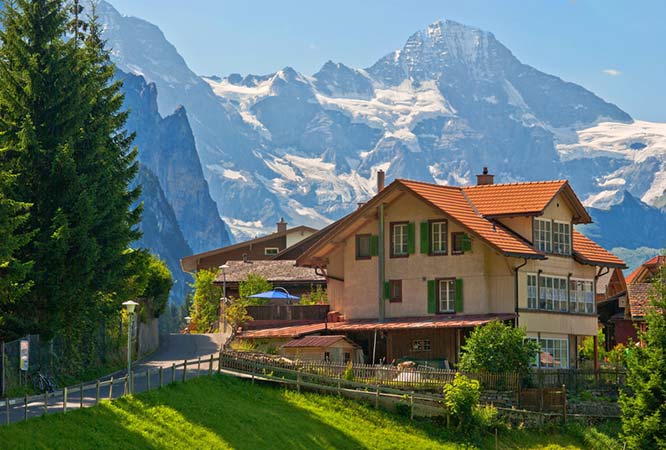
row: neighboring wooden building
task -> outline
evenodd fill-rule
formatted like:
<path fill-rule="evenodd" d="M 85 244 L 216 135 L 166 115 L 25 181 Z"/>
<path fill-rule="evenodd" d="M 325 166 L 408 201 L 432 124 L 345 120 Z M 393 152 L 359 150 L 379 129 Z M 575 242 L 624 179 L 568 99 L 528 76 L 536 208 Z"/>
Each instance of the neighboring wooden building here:
<path fill-rule="evenodd" d="M 633 326 L 633 333 L 629 336 L 636 342 L 638 341 L 637 330 L 645 331 L 645 316 L 650 306 L 650 297 L 655 294 L 652 284 L 655 276 L 659 274 L 660 269 L 666 264 L 666 256 L 658 255 L 648 260 L 642 264 L 626 278 L 627 288 L 628 317 L 631 321 Z"/>
<path fill-rule="evenodd" d="M 300 296 L 309 293 L 318 286 L 326 288 L 326 279 L 322 274 L 317 274 L 315 269 L 295 266 L 295 260 L 280 260 L 234 261 L 230 260 L 225 263 L 230 267 L 219 272 L 214 284 L 223 288 L 226 279 L 226 295 L 230 298 L 239 298 L 239 283 L 247 279 L 248 274 L 257 274 L 271 283 L 274 288 L 285 288 L 290 295 Z"/>
<path fill-rule="evenodd" d="M 606 339 L 605 346 L 606 350 L 610 350 L 619 344 L 626 345 L 631 340 L 636 341 L 636 331 L 630 316 L 627 297 L 627 285 L 622 270 L 618 268 L 614 268 L 598 277 L 596 294 L 597 308 L 600 323 Z"/>
<path fill-rule="evenodd" d="M 308 336 L 290 341 L 281 347 L 281 354 L 287 358 L 308 361 L 323 361 L 335 363 L 359 362 L 363 361 L 362 349 L 358 345 L 343 335 L 327 335 L 325 336 Z"/>
<path fill-rule="evenodd" d="M 478 185 L 465 187 L 445 186 L 399 179 L 384 189 L 353 213 L 338 222 L 297 260 L 298 265 L 316 268 L 327 275 L 330 309 L 338 312 L 342 321 L 324 324 L 329 332 L 343 333 L 359 343 L 375 363 L 384 357 L 389 361 L 407 356 L 417 359 L 443 359 L 455 363 L 466 337 L 475 326 L 498 319 L 525 328 L 530 338 L 539 342 L 542 349 L 541 367 L 567 368 L 577 364 L 577 346 L 587 335 L 596 338 L 598 324 L 595 298 L 596 278 L 607 268 L 624 268 L 624 262 L 574 229 L 575 224 L 591 223 L 591 218 L 566 180 L 493 185 L 493 177 L 485 171 L 478 178 Z M 270 337 L 271 330 L 257 330 L 255 336 Z"/>
<path fill-rule="evenodd" d="M 277 231 L 269 235 L 242 242 L 229 246 L 181 258 L 181 269 L 186 272 L 195 272 L 201 269 L 216 269 L 228 261 L 254 261 L 274 259 L 278 254 L 316 233 L 316 229 L 305 226 L 300 226 L 289 229 L 283 219 L 277 223 Z"/>

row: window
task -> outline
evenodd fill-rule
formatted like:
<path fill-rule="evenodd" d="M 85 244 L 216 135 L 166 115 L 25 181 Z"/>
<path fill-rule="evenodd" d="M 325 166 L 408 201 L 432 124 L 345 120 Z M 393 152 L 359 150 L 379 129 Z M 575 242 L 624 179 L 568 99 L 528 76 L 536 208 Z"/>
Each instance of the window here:
<path fill-rule="evenodd" d="M 264 254 L 267 255 L 275 255 L 279 253 L 279 248 L 271 247 L 266 247 L 264 250 Z"/>
<path fill-rule="evenodd" d="M 425 351 L 431 351 L 431 341 L 428 339 L 419 339 L 417 340 L 413 340 L 412 343 L 412 351 L 416 352 Z"/>
<path fill-rule="evenodd" d="M 402 280 L 389 280 L 389 298 L 390 302 L 402 302 Z"/>
<path fill-rule="evenodd" d="M 344 363 L 348 363 L 351 359 L 351 354 L 349 352 L 345 352 L 344 355 Z"/>
<path fill-rule="evenodd" d="M 538 219 L 534 219 L 534 225 L 533 223 L 534 233 L 534 244 L 537 249 L 543 252 L 551 253 L 552 249 L 551 222 L 550 220 Z"/>
<path fill-rule="evenodd" d="M 456 255 L 463 254 L 465 250 L 465 245 L 466 234 L 463 232 L 453 232 L 452 235 L 452 254 Z"/>
<path fill-rule="evenodd" d="M 593 282 L 584 280 L 571 280 L 570 283 L 571 308 L 572 312 L 584 313 L 589 314 L 593 314 L 595 308 L 594 301 Z"/>
<path fill-rule="evenodd" d="M 446 221 L 439 221 L 430 223 L 431 245 L 430 253 L 436 255 L 447 254 L 448 248 L 447 250 L 448 225 Z"/>
<path fill-rule="evenodd" d="M 567 286 L 567 282 L 566 278 L 543 275 L 537 276 L 534 274 L 527 274 L 527 307 L 531 309 L 538 309 L 552 311 L 559 311 L 564 312 L 568 311 Z M 537 277 L 539 281 L 538 284 L 539 289 L 537 290 Z M 537 291 L 539 297 L 537 302 Z"/>
<path fill-rule="evenodd" d="M 555 368 L 557 369 L 569 367 L 569 345 L 567 339 L 549 338 L 528 338 L 531 340 L 537 342 L 541 348 L 540 354 L 535 358 L 534 365 L 543 368 Z"/>
<path fill-rule="evenodd" d="M 324 352 L 324 361 L 330 362 L 328 361 L 332 360 L 330 358 L 330 352 Z"/>
<path fill-rule="evenodd" d="M 537 309 L 537 276 L 533 274 L 527 274 L 527 304 L 528 308 L 533 309 Z"/>
<path fill-rule="evenodd" d="M 568 223 L 553 221 L 553 253 L 563 255 L 571 255 L 571 225 Z"/>
<path fill-rule="evenodd" d="M 401 222 L 399 223 L 391 223 L 390 232 L 391 230 L 391 256 L 394 257 L 408 256 L 408 222 Z"/>
<path fill-rule="evenodd" d="M 455 279 L 447 279 L 445 280 L 437 280 L 438 286 L 437 292 L 438 296 L 438 312 L 443 313 L 455 312 Z"/>
<path fill-rule="evenodd" d="M 356 235 L 356 259 L 371 259 L 371 234 L 363 234 L 361 235 Z"/>

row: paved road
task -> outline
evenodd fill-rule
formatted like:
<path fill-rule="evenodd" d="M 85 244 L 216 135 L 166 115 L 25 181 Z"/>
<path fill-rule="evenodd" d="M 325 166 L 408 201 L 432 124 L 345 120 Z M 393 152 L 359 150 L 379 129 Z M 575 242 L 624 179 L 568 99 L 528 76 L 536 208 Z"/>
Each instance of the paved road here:
<path fill-rule="evenodd" d="M 217 355 L 226 336 L 219 334 L 195 334 L 189 335 L 171 334 L 163 342 L 159 349 L 153 354 L 144 359 L 133 364 L 133 372 L 135 373 L 134 392 L 142 392 L 148 389 L 148 382 L 152 388 L 159 384 L 159 367 L 163 370 L 163 383 L 169 383 L 171 379 L 182 380 L 183 369 L 171 370 L 172 364 L 179 364 L 186 360 L 192 361 L 201 358 L 202 362 L 199 368 L 197 363 L 189 364 L 186 375 L 188 379 L 196 376 L 201 372 L 207 372 L 211 355 Z M 42 415 L 47 409 L 49 413 L 64 411 L 63 395 L 59 395 L 49 399 L 46 407 L 44 400 L 30 402 L 26 409 L 22 401 L 19 405 L 11 405 L 9 409 L 9 416 L 10 422 L 22 421 L 26 416 L 30 418 Z M 68 390 L 67 411 L 94 405 L 98 391 L 94 388 L 84 389 L 82 395 L 79 388 Z M 100 398 L 105 399 L 123 396 L 126 388 L 124 381 L 113 385 L 112 389 L 108 386 L 100 388 Z M 0 408 L 0 426 L 7 423 L 7 413 L 5 408 Z M 125 376 L 126 371 L 122 371 L 112 375 L 117 379 Z M 101 381 L 109 380 L 111 376 L 102 378 Z M 147 378 L 146 371 L 150 372 Z"/>

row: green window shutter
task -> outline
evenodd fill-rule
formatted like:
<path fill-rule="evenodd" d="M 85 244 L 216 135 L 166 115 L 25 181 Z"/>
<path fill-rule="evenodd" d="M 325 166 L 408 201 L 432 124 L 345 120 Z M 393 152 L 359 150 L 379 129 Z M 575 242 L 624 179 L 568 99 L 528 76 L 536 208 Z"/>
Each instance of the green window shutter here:
<path fill-rule="evenodd" d="M 472 247 L 471 240 L 468 234 L 466 233 L 462 235 L 461 242 L 462 251 L 465 252 L 471 251 Z"/>
<path fill-rule="evenodd" d="M 415 252 L 415 223 L 411 222 L 409 222 L 407 227 L 408 235 L 408 254 L 414 254 Z"/>
<path fill-rule="evenodd" d="M 383 298 L 386 300 L 390 299 L 390 283 L 387 281 L 386 280 L 383 284 Z"/>
<path fill-rule="evenodd" d="M 379 243 L 377 235 L 372 235 L 370 239 L 370 252 L 371 256 L 378 256 Z"/>
<path fill-rule="evenodd" d="M 463 279 L 455 279 L 455 312 L 463 312 Z"/>
<path fill-rule="evenodd" d="M 435 280 L 427 280 L 427 294 L 428 306 L 427 310 L 430 315 L 436 313 L 436 284 Z"/>
<path fill-rule="evenodd" d="M 428 222 L 422 222 L 420 225 L 420 249 L 422 254 L 430 254 L 430 227 Z"/>

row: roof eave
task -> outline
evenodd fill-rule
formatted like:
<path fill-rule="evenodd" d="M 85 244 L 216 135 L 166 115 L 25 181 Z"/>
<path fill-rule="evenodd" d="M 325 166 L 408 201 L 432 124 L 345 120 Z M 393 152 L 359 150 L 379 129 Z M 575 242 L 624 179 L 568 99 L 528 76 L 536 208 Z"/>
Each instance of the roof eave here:
<path fill-rule="evenodd" d="M 619 264 L 621 263 L 614 263 L 602 261 L 591 260 L 583 257 L 579 254 L 574 254 L 574 259 L 581 264 L 585 265 L 598 266 L 614 268 L 625 269 L 628 267 L 625 263 Z"/>

